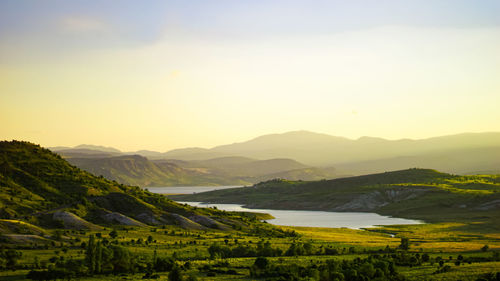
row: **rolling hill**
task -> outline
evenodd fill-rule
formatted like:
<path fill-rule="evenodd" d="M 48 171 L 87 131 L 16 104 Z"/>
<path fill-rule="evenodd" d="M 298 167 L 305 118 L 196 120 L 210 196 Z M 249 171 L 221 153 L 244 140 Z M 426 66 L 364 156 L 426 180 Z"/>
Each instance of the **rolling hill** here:
<path fill-rule="evenodd" d="M 467 133 L 416 140 L 406 139 L 392 140 L 370 137 L 362 137 L 356 140 L 305 131 L 296 131 L 279 134 L 264 135 L 248 141 L 226 145 L 219 146 L 209 149 L 197 148 L 179 149 L 154 156 L 189 161 L 199 161 L 230 156 L 257 159 L 270 159 L 283 158 L 292 159 L 309 166 L 318 167 L 335 167 L 340 174 L 359 175 L 387 171 L 399 170 L 414 167 L 426 167 L 450 173 L 466 174 L 477 173 L 500 173 L 500 133 Z"/>
<path fill-rule="evenodd" d="M 278 158 L 290 158 L 311 166 L 336 166 L 342 163 L 351 163 L 397 157 L 405 157 L 410 156 L 417 157 L 440 153 L 455 152 L 480 148 L 494 148 L 500 152 L 500 133 L 471 133 L 416 140 L 405 139 L 399 140 L 387 140 L 379 138 L 363 137 L 356 140 L 303 131 L 298 131 L 281 134 L 267 135 L 245 142 L 215 147 L 211 151 L 227 154 L 261 159 Z M 441 167 L 437 165 L 425 166 L 447 171 L 447 167 Z M 399 170 L 410 167 L 404 167 L 398 166 Z M 474 156 L 468 154 L 469 158 Z"/>
<path fill-rule="evenodd" d="M 240 157 L 230 157 L 218 158 L 200 161 L 151 160 L 139 155 L 130 155 L 92 158 L 88 155 L 81 158 L 66 158 L 70 163 L 97 176 L 102 176 L 111 180 L 115 180 L 120 183 L 144 187 L 163 186 L 233 185 L 247 185 L 274 178 L 305 179 L 319 179 L 335 177 L 335 169 L 328 169 L 312 168 L 290 159 L 257 160 Z"/>
<path fill-rule="evenodd" d="M 275 165 L 267 165 L 267 174 L 273 174 L 285 171 L 275 159 L 287 159 L 296 161 L 307 167 L 334 167 L 337 172 L 326 179 L 341 175 L 357 175 L 405 169 L 413 167 L 425 167 L 456 174 L 495 173 L 500 172 L 500 133 L 468 133 L 416 140 L 406 139 L 396 140 L 368 137 L 363 137 L 356 140 L 304 131 L 297 131 L 280 134 L 265 135 L 245 142 L 219 146 L 210 149 L 196 148 L 175 149 L 167 152 L 141 151 L 134 153 L 147 157 L 151 160 L 166 160 L 187 168 L 199 168 L 198 172 L 210 169 L 210 173 L 215 176 L 235 176 L 247 182 L 255 182 L 252 177 L 262 178 L 264 171 L 254 172 L 258 164 L 265 168 L 265 163 L 247 163 L 248 167 L 244 167 L 244 163 L 235 162 L 233 166 L 232 161 L 250 159 L 254 161 L 274 159 Z M 111 148 L 85 145 L 75 148 L 53 148 L 60 154 L 67 158 L 101 158 L 113 156 L 127 155 Z M 302 169 L 306 167 L 290 167 L 289 171 Z M 305 172 L 303 180 L 311 179 Z M 244 175 L 251 179 L 243 179 Z"/>
<path fill-rule="evenodd" d="M 416 156 L 405 156 L 350 163 L 342 163 L 335 165 L 338 170 L 348 172 L 351 174 L 367 174 L 400 169 L 402 167 L 437 167 L 444 171 L 459 174 L 500 174 L 500 146 L 496 147 L 491 147 L 475 148 L 452 150 L 443 152 L 427 153 Z"/>
<path fill-rule="evenodd" d="M 430 221 L 456 221 L 497 222 L 500 218 L 500 176 L 459 176 L 443 173 L 428 169 L 409 169 L 399 171 L 361 176 L 309 182 L 299 181 L 274 180 L 260 183 L 250 187 L 227 189 L 189 195 L 181 195 L 173 196 L 176 200 L 218 203 L 240 203 L 252 208 L 317 210 L 334 211 L 375 212 L 381 214 Z"/>
<path fill-rule="evenodd" d="M 127 186 L 101 177 L 96 177 L 91 174 L 71 165 L 58 155 L 37 145 L 26 142 L 13 141 L 11 142 L 1 141 L 0 149 L 0 230 L 14 231 L 16 226 L 25 226 L 33 232 L 37 227 L 50 228 L 99 229 L 103 226 L 116 225 L 134 225 L 138 226 L 157 225 L 176 225 L 188 228 L 199 229 L 207 229 L 211 228 L 223 230 L 232 229 L 234 224 L 245 225 L 237 216 L 210 209 L 198 209 L 182 205 L 160 195 L 153 194 L 136 187 Z"/>
<path fill-rule="evenodd" d="M 249 182 L 233 177 L 228 176 L 224 177 L 212 174 L 202 169 L 190 168 L 184 168 L 172 162 L 160 160 L 156 161 L 151 161 L 144 157 L 139 155 L 125 155 L 123 156 L 96 158 L 87 157 L 83 158 L 67 158 L 68 161 L 74 165 L 95 175 L 104 177 L 111 180 L 115 180 L 120 183 L 144 187 L 157 186 L 185 186 L 208 185 L 214 185 L 249 184 Z"/>
<path fill-rule="evenodd" d="M 221 157 L 223 158 L 218 158 L 196 161 L 190 161 L 185 164 L 186 167 L 199 168 L 204 168 L 209 169 L 212 173 L 222 175 L 251 178 L 252 177 L 281 172 L 305 168 L 309 167 L 292 159 L 276 159 L 258 160 L 242 157 Z"/>

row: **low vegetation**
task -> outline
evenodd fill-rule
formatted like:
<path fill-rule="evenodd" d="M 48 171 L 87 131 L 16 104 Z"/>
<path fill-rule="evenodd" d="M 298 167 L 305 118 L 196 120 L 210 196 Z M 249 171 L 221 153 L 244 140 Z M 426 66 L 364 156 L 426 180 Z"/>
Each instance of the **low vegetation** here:
<path fill-rule="evenodd" d="M 1 206 L 0 233 L 0 280 L 132 280 L 145 279 L 170 280 L 500 280 L 500 235 L 495 226 L 488 223 L 493 216 L 479 217 L 476 222 L 468 218 L 464 220 L 417 225 L 389 226 L 363 230 L 294 227 L 278 227 L 261 221 L 262 215 L 238 212 L 227 212 L 211 208 L 198 208 L 179 204 L 162 196 L 94 176 L 70 165 L 60 157 L 38 146 L 23 142 L 0 142 L 0 202 Z M 412 169 L 406 175 L 418 177 L 401 183 L 402 173 L 374 176 L 381 181 L 375 186 L 370 178 L 357 178 L 358 185 L 352 183 L 351 187 L 365 190 L 374 189 L 411 188 L 410 183 L 421 184 L 417 178 L 427 177 L 426 182 L 432 183 L 436 173 L 427 169 L 416 174 Z M 473 178 L 439 174 L 442 180 L 427 188 L 442 189 L 436 185 L 446 184 L 461 190 L 495 190 L 498 181 L 492 176 Z M 273 181 L 257 185 L 255 189 L 281 189 L 297 190 L 310 183 L 298 182 Z M 486 194 L 473 192 L 462 193 L 445 187 L 441 192 L 477 197 L 477 204 L 482 204 L 483 197 L 496 196 L 496 192 Z"/>
<path fill-rule="evenodd" d="M 252 208 L 319 210 L 328 211 L 338 211 L 375 212 L 380 214 L 406 218 L 424 220 L 428 222 L 462 222 L 487 225 L 496 231 L 500 231 L 500 177 L 496 175 L 459 176 L 443 173 L 428 169 L 409 169 L 405 170 L 362 176 L 319 181 L 291 181 L 278 179 L 260 183 L 251 187 L 220 190 L 195 194 L 170 196 L 174 199 L 184 201 L 197 201 L 215 203 L 239 203 Z"/>

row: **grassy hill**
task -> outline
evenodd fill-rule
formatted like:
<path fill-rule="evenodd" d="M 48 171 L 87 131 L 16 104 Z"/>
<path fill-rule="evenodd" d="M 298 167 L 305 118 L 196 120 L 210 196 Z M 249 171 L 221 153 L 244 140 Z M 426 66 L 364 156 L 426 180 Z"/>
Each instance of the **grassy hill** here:
<path fill-rule="evenodd" d="M 328 169 L 312 168 L 291 159 L 280 159 L 258 160 L 242 157 L 226 157 L 197 161 L 167 160 L 151 160 L 139 155 L 92 157 L 89 153 L 83 157 L 73 157 L 63 154 L 70 163 L 97 176 L 102 176 L 111 180 L 115 180 L 120 183 L 145 187 L 156 186 L 186 186 L 209 185 L 247 185 L 274 178 L 299 179 L 305 180 L 331 178 L 335 177 L 335 169 Z"/>
<path fill-rule="evenodd" d="M 223 158 L 218 158 L 196 161 L 189 161 L 186 166 L 194 168 L 208 168 L 212 173 L 220 175 L 243 177 L 247 177 L 247 178 L 293 170 L 307 168 L 308 166 L 291 159 L 277 159 L 259 160 L 243 157 L 221 157 Z"/>
<path fill-rule="evenodd" d="M 93 175 L 71 165 L 58 155 L 31 143 L 15 141 L 10 142 L 2 141 L 0 145 L 0 220 L 0 229 L 13 229 L 8 222 L 16 221 L 46 228 L 56 228 L 97 229 L 102 225 L 176 225 L 188 228 L 199 229 L 207 229 L 212 228 L 224 230 L 232 229 L 234 225 L 245 226 L 240 217 L 235 215 L 210 209 L 199 209 L 179 204 L 160 195 L 153 194 L 136 187 L 128 186 Z"/>
<path fill-rule="evenodd" d="M 151 161 L 142 156 L 136 155 L 127 155 L 122 156 L 97 158 L 84 157 L 86 158 L 68 158 L 67 160 L 74 165 L 91 173 L 98 176 L 103 176 L 108 179 L 117 181 L 124 184 L 142 186 L 179 186 L 202 185 L 246 184 L 249 183 L 232 177 L 221 177 L 211 174 L 199 169 L 187 169 L 169 161 L 157 160 L 159 161 Z"/>
<path fill-rule="evenodd" d="M 199 201 L 217 203 L 239 203 L 255 208 L 288 209 L 371 212 L 394 216 L 432 221 L 498 221 L 500 217 L 500 176 L 459 176 L 443 173 L 428 169 L 410 169 L 363 176 L 309 182 L 303 181 L 274 180 L 260 183 L 251 187 L 221 190 L 191 195 L 179 195 L 172 198 L 185 201 Z"/>
<path fill-rule="evenodd" d="M 338 277 L 351 276 L 355 271 L 360 280 L 429 280 L 437 277 L 441 280 L 474 280 L 497 272 L 500 264 L 498 226 L 491 219 L 498 211 L 494 198 L 498 185 L 498 178 L 493 176 L 475 177 L 459 177 L 430 170 L 410 170 L 328 181 L 300 182 L 277 180 L 264 182 L 251 188 L 239 189 L 229 192 L 235 199 L 244 192 L 258 202 L 278 202 L 282 199 L 295 200 L 300 198 L 304 203 L 323 192 L 323 196 L 335 193 L 334 197 L 316 200 L 326 203 L 342 198 L 348 199 L 356 192 L 367 194 L 388 190 L 387 197 L 400 198 L 395 189 L 421 189 L 426 187 L 450 194 L 464 194 L 473 202 L 472 209 L 479 207 L 486 211 L 473 214 L 480 217 L 469 223 L 443 223 L 384 227 L 370 230 L 288 227 L 276 227 L 258 220 L 269 218 L 266 214 L 238 213 L 180 205 L 162 196 L 94 176 L 71 165 L 59 156 L 34 144 L 14 141 L 0 143 L 0 280 L 136 280 L 145 279 L 168 280 L 306 280 L 328 280 L 330 276 Z M 455 197 L 447 201 L 437 195 L 433 202 L 440 201 L 445 207 L 433 213 L 446 212 L 446 204 L 455 204 Z M 484 226 L 478 231 L 477 222 L 487 218 L 492 232 L 486 232 Z M 402 200 L 408 209 L 412 202 Z"/>

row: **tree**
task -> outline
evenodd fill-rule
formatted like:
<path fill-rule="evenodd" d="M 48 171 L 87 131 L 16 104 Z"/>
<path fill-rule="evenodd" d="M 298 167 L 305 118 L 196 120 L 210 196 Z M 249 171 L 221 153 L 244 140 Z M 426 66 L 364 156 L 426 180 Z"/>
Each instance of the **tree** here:
<path fill-rule="evenodd" d="M 422 255 L 422 261 L 424 262 L 428 262 L 430 259 L 429 255 L 426 253 Z"/>
<path fill-rule="evenodd" d="M 120 273 L 120 272 L 124 273 L 133 271 L 133 262 L 132 258 L 128 249 L 120 246 L 111 246 L 112 256 L 111 260 L 110 262 L 113 267 L 113 271 L 116 273 Z"/>
<path fill-rule="evenodd" d="M 408 250 L 410 246 L 409 238 L 406 238 L 402 237 L 401 240 L 401 244 L 399 246 L 400 249 L 404 250 Z"/>
<path fill-rule="evenodd" d="M 86 266 L 87 266 L 90 273 L 94 273 L 96 268 L 96 244 L 94 235 L 90 235 L 85 254 L 85 260 Z"/>
<path fill-rule="evenodd" d="M 171 281 L 182 281 L 183 279 L 180 268 L 176 265 L 172 268 L 172 269 L 168 276 L 168 280 Z"/>
<path fill-rule="evenodd" d="M 95 271 L 96 273 L 100 273 L 102 272 L 102 268 L 103 260 L 102 262 L 103 254 L 103 248 L 101 242 L 98 242 L 96 248 L 95 256 L 96 254 L 95 261 Z"/>
<path fill-rule="evenodd" d="M 256 259 L 254 263 L 255 266 L 260 269 L 264 269 L 268 266 L 269 262 L 267 258 L 263 257 L 260 257 L 256 258 Z"/>
<path fill-rule="evenodd" d="M 10 249 L 6 251 L 1 253 L 1 256 L 4 260 L 5 258 L 5 264 L 8 269 L 10 269 L 14 270 L 16 267 L 18 259 L 20 259 L 22 256 L 22 252 L 19 252 L 12 249 Z"/>
<path fill-rule="evenodd" d="M 484 252 L 488 251 L 489 247 L 488 245 L 484 245 L 481 249 L 482 252 Z"/>
<path fill-rule="evenodd" d="M 114 239 L 116 239 L 118 235 L 117 231 L 116 230 L 112 230 L 109 234 L 110 237 Z"/>

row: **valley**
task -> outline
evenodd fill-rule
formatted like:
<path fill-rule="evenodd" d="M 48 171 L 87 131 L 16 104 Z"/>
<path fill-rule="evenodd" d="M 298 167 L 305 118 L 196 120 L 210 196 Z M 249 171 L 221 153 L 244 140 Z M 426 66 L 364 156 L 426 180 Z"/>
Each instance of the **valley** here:
<path fill-rule="evenodd" d="M 195 194 L 177 195 L 169 196 L 175 200 L 217 203 L 237 203 L 252 208 L 287 209 L 356 212 L 374 212 L 384 215 L 414 219 L 420 219 L 430 222 L 457 221 L 481 221 L 495 225 L 500 218 L 500 177 L 491 175 L 461 176 L 448 174 L 428 169 L 409 169 L 398 171 L 361 176 L 318 181 L 303 181 L 273 180 L 260 183 L 250 187 L 227 189 Z"/>
<path fill-rule="evenodd" d="M 145 187 L 160 186 L 191 186 L 250 185 L 277 178 L 295 181 L 299 180 L 310 181 L 393 171 L 415 167 L 430 168 L 443 172 L 462 175 L 479 174 L 498 174 L 500 165 L 500 133 L 470 133 L 416 140 L 405 139 L 399 140 L 388 140 L 370 137 L 363 137 L 356 140 L 305 131 L 295 131 L 281 134 L 265 135 L 245 142 L 219 146 L 210 149 L 198 148 L 177 149 L 165 152 L 142 150 L 131 152 L 122 152 L 114 148 L 91 145 L 81 145 L 74 147 L 55 147 L 51 149 L 76 166 L 98 176 L 103 176 L 123 184 Z"/>
<path fill-rule="evenodd" d="M 500 264 L 500 232 L 497 226 L 498 216 L 498 176 L 458 176 L 425 169 L 413 169 L 365 176 L 316 181 L 269 180 L 249 187 L 233 188 L 189 195 L 170 195 L 175 199 L 219 202 L 238 201 L 251 207 L 266 206 L 270 209 L 285 209 L 372 212 L 426 220 L 426 224 L 408 225 L 387 225 L 362 229 L 279 226 L 272 225 L 272 216 L 261 212 L 227 211 L 215 207 L 203 208 L 178 203 L 161 195 L 94 176 L 71 165 L 58 155 L 30 142 L 0 142 L 1 193 L 0 246 L 0 278 L 7 280 L 51 280 L 60 279 L 97 280 L 149 279 L 168 280 L 347 280 L 358 277 L 367 280 L 478 280 L 495 275 Z M 413 208 L 407 208 L 411 201 Z"/>
<path fill-rule="evenodd" d="M 86 0 L 66 1 L 0 0 L 0 281 L 500 281 L 500 9 L 500 0 L 283 1 L 230 1 Z"/>

